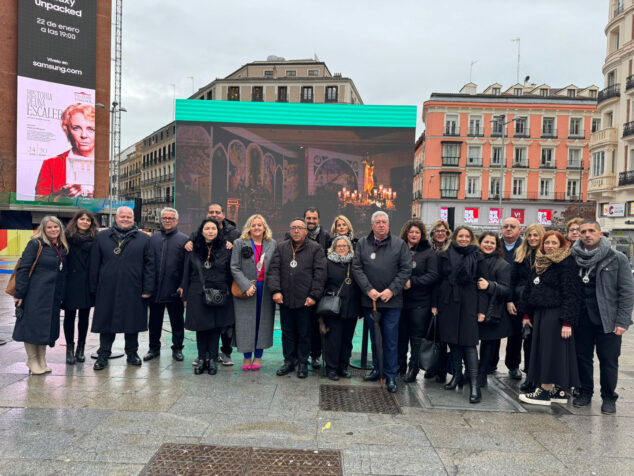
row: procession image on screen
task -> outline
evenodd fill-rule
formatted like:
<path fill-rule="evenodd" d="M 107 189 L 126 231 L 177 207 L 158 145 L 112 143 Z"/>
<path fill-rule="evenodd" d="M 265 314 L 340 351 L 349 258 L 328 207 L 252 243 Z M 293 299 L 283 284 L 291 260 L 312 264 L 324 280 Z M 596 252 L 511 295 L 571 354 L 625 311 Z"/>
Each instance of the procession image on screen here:
<path fill-rule="evenodd" d="M 223 204 L 227 218 L 241 226 L 252 213 L 262 213 L 272 228 L 276 239 L 281 239 L 291 220 L 302 215 L 306 207 L 318 207 L 321 214 L 321 224 L 328 229 L 335 216 L 343 213 L 350 219 L 358 235 L 369 232 L 372 212 L 386 210 L 394 223 L 402 223 L 409 218 L 412 195 L 411 184 L 414 142 L 414 129 L 407 127 L 346 127 L 186 122 L 177 122 L 175 197 L 180 216 L 180 227 L 187 230 L 197 227 L 211 201 Z"/>

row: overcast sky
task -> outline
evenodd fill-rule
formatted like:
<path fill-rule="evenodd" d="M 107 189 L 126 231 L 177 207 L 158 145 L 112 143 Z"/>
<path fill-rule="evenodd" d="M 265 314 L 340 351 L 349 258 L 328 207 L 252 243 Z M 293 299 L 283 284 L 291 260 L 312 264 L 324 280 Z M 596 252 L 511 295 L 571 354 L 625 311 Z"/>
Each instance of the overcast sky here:
<path fill-rule="evenodd" d="M 128 146 L 173 120 L 173 83 L 177 99 L 187 97 L 192 93 L 192 78 L 196 90 L 216 78 L 226 76 L 245 63 L 275 55 L 289 59 L 312 58 L 315 54 L 326 63 L 332 73 L 340 72 L 354 81 L 365 104 L 402 104 L 419 106 L 417 136 L 423 129 L 420 118 L 422 104 L 434 92 L 457 92 L 469 79 L 470 62 L 474 61 L 472 79 L 481 89 L 497 81 L 507 88 L 516 81 L 517 45 L 512 39 L 521 38 L 520 81 L 529 74 L 532 82 L 560 87 L 573 83 L 584 87 L 593 84 L 603 88 L 602 66 L 606 47 L 604 30 L 608 17 L 608 0 L 258 0 L 125 0 L 123 15 L 123 68 L 122 105 L 129 111 L 122 114 L 122 148 Z"/>

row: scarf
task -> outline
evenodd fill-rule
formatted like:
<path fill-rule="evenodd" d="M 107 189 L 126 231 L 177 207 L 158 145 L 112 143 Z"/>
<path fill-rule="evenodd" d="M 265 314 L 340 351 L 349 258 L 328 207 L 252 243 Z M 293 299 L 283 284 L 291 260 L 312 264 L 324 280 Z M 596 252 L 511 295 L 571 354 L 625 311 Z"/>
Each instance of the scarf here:
<path fill-rule="evenodd" d="M 124 229 L 119 227 L 116 223 L 112 226 L 112 229 L 118 241 L 120 241 L 124 240 L 130 236 L 138 231 L 137 225 L 133 225 L 129 228 Z"/>
<path fill-rule="evenodd" d="M 347 255 L 342 256 L 334 252 L 331 253 L 326 257 L 331 261 L 335 263 L 349 263 L 353 260 L 353 255 L 350 251 Z"/>
<path fill-rule="evenodd" d="M 477 275 L 477 262 L 479 247 L 476 245 L 469 245 L 465 247 L 460 246 L 452 242 L 448 249 L 448 255 L 451 266 L 451 272 L 449 276 L 449 282 L 453 285 L 463 285 L 475 282 Z"/>
<path fill-rule="evenodd" d="M 500 257 L 499 253 L 495 250 L 494 252 L 487 254 L 481 251 L 478 257 L 478 262 L 480 266 L 480 276 L 488 280 L 491 275 L 496 262 L 496 258 Z"/>
<path fill-rule="evenodd" d="M 439 253 L 447 249 L 448 245 L 448 240 L 441 244 L 432 239 L 433 240 L 430 240 L 431 247 L 434 252 Z"/>
<path fill-rule="evenodd" d="M 84 233 L 77 231 L 73 236 L 67 236 L 68 243 L 79 248 L 83 250 L 89 250 L 91 247 L 94 240 L 93 236 L 89 233 Z"/>
<path fill-rule="evenodd" d="M 535 264 L 535 268 L 537 275 L 541 275 L 554 263 L 559 263 L 569 256 L 570 256 L 570 248 L 559 248 L 548 254 L 543 254 L 539 249 L 536 253 Z"/>
<path fill-rule="evenodd" d="M 320 232 L 320 225 L 319 225 L 311 232 L 312 231 L 308 230 L 308 237 L 314 241 L 318 241 L 318 237 Z"/>
<path fill-rule="evenodd" d="M 572 246 L 571 253 L 574 257 L 577 264 L 582 268 L 588 269 L 596 267 L 596 265 L 606 257 L 611 250 L 610 241 L 606 238 L 602 236 L 598 247 L 590 251 L 585 249 L 581 240 L 577 240 Z"/>

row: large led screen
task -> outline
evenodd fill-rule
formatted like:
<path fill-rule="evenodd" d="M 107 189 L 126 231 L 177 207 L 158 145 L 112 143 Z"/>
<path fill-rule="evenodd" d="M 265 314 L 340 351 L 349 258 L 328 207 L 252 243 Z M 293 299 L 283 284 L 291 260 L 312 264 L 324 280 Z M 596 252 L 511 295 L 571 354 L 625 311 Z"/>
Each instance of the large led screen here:
<path fill-rule="evenodd" d="M 94 197 L 95 103 L 96 7 L 96 0 L 49 1 L 41 0 L 21 0 L 18 5 L 18 68 L 17 91 L 17 178 L 16 189 L 19 198 L 26 200 L 36 198 L 51 200 L 77 197 L 90 198 Z"/>
<path fill-rule="evenodd" d="M 176 206 L 180 214 L 180 227 L 187 231 L 198 226 L 210 202 L 223 204 L 227 218 L 242 226 L 248 216 L 256 212 L 264 215 L 278 239 L 282 238 L 291 220 L 302 215 L 307 207 L 317 207 L 320 211 L 322 226 L 329 230 L 335 216 L 342 214 L 350 219 L 358 235 L 368 233 L 371 213 L 383 209 L 398 227 L 411 216 L 412 180 L 416 111 L 414 106 L 365 106 L 250 103 L 236 103 L 221 101 L 177 101 L 175 184 Z"/>

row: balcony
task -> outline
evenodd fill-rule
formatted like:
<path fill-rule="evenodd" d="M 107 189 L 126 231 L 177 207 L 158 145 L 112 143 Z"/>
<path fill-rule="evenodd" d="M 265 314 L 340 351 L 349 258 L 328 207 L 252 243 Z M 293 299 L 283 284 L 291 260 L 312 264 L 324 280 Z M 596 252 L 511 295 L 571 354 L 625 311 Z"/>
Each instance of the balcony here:
<path fill-rule="evenodd" d="M 585 139 L 585 131 L 580 131 L 574 132 L 576 131 L 570 131 L 568 135 L 568 139 Z"/>
<path fill-rule="evenodd" d="M 502 137 L 503 133 L 503 131 L 502 129 L 498 129 L 494 128 L 491 133 L 491 137 Z"/>
<path fill-rule="evenodd" d="M 616 83 L 612 85 L 605 88 L 598 93 L 597 100 L 597 104 L 614 97 L 620 97 L 620 83 Z"/>
<path fill-rule="evenodd" d="M 598 192 L 606 190 L 612 190 L 616 185 L 616 178 L 614 174 L 605 174 L 600 176 L 589 178 L 588 183 L 588 192 Z"/>
<path fill-rule="evenodd" d="M 544 162 L 544 161 L 540 164 L 540 168 L 543 169 L 555 169 L 556 167 L 554 161 L 548 161 Z"/>
<path fill-rule="evenodd" d="M 441 189 L 441 198 L 452 198 L 456 199 L 458 194 L 458 189 Z"/>
<path fill-rule="evenodd" d="M 623 126 L 623 133 L 622 137 L 627 137 L 633 135 L 634 135 L 634 121 L 630 121 L 632 122 L 624 123 Z"/>
<path fill-rule="evenodd" d="M 479 137 L 484 136 L 484 131 L 483 127 L 470 127 L 468 132 L 468 136 L 473 137 Z"/>
<path fill-rule="evenodd" d="M 442 165 L 445 166 L 458 166 L 460 157 L 444 156 L 442 158 Z"/>
<path fill-rule="evenodd" d="M 413 200 L 418 200 L 422 199 L 422 192 L 420 191 L 415 191 L 413 195 Z"/>
<path fill-rule="evenodd" d="M 557 138 L 557 130 L 553 128 L 543 128 L 541 133 L 541 137 L 544 138 Z"/>
<path fill-rule="evenodd" d="M 567 164 L 567 169 L 575 170 L 579 170 L 583 168 L 583 164 L 581 160 L 569 160 Z"/>
<path fill-rule="evenodd" d="M 467 192 L 465 195 L 465 200 L 471 199 L 480 200 L 482 199 L 482 195 L 480 191 L 475 191 L 473 192 Z"/>
<path fill-rule="evenodd" d="M 469 167 L 469 166 L 474 167 L 482 167 L 482 158 L 480 157 L 469 157 L 468 156 L 466 165 Z"/>
<path fill-rule="evenodd" d="M 514 138 L 528 138 L 530 137 L 530 133 L 528 130 L 518 131 L 516 130 L 514 133 Z"/>
<path fill-rule="evenodd" d="M 449 124 L 445 124 L 444 135 L 445 136 L 460 136 L 459 127 L 454 123 L 447 123 Z"/>
<path fill-rule="evenodd" d="M 515 159 L 513 162 L 513 168 L 528 168 L 528 160 L 526 159 Z"/>
<path fill-rule="evenodd" d="M 618 140 L 618 135 L 617 128 L 613 127 L 609 127 L 598 131 L 591 134 L 590 139 L 589 148 L 591 149 L 603 147 L 609 145 L 616 145 Z"/>
<path fill-rule="evenodd" d="M 570 201 L 569 196 L 564 192 L 557 192 L 543 193 L 535 191 L 527 192 L 521 199 L 536 201 Z"/>
<path fill-rule="evenodd" d="M 631 75 L 627 77 L 626 82 L 626 91 L 630 90 L 630 89 L 634 88 L 634 75 Z"/>
<path fill-rule="evenodd" d="M 634 184 L 634 169 L 629 171 L 619 173 L 619 177 L 618 184 L 620 186 L 630 185 Z"/>

